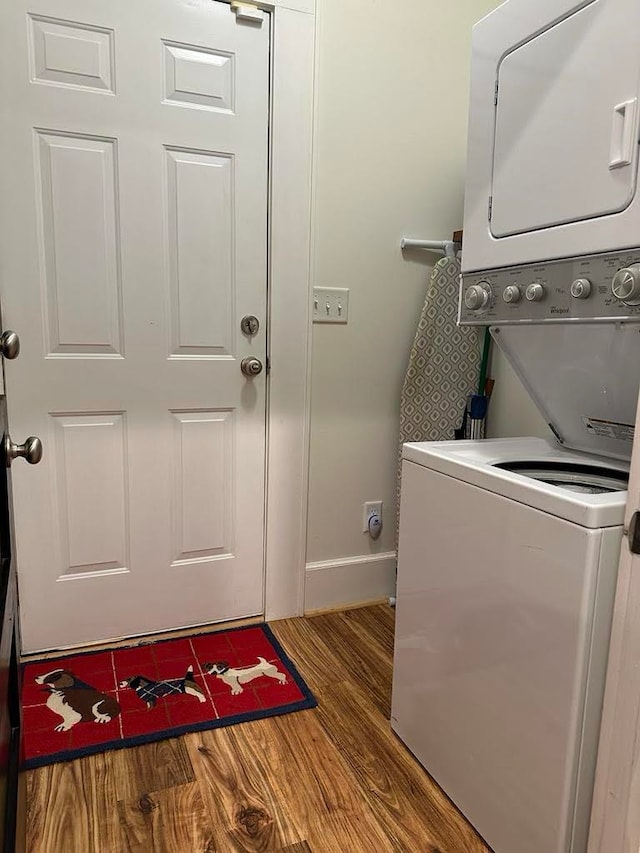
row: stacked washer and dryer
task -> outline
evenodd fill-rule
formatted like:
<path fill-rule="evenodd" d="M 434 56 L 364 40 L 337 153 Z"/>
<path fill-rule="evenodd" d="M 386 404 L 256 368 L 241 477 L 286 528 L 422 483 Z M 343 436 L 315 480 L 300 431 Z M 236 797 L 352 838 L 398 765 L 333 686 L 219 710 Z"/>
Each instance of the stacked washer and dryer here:
<path fill-rule="evenodd" d="M 549 424 L 551 439 L 528 438 L 407 444 L 403 451 L 392 727 L 496 853 L 586 853 L 611 622 L 640 375 L 640 195 L 637 188 L 640 78 L 640 4 L 635 0 L 508 0 L 474 28 L 460 323 L 489 326 L 495 343 L 509 361 Z"/>

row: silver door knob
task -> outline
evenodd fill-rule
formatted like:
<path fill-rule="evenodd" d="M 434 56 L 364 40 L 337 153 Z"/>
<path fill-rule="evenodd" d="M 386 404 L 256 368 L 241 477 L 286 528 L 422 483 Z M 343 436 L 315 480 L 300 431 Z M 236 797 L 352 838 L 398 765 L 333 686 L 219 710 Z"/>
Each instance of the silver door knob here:
<path fill-rule="evenodd" d="M 5 444 L 5 454 L 7 467 L 10 467 L 13 459 L 20 457 L 25 459 L 30 464 L 36 464 L 41 461 L 43 453 L 43 448 L 41 440 L 37 437 L 33 436 L 29 437 L 22 445 L 18 445 L 12 442 L 10 436 L 6 435 L 4 440 Z"/>
<path fill-rule="evenodd" d="M 633 515 L 627 531 L 626 532 L 630 551 L 635 554 L 640 554 L 640 512 L 636 511 Z"/>
<path fill-rule="evenodd" d="M 244 375 L 251 378 L 260 374 L 263 369 L 263 364 L 257 357 L 244 357 L 241 362 L 241 370 Z"/>
<path fill-rule="evenodd" d="M 18 335 L 15 331 L 7 330 L 0 335 L 0 354 L 5 358 L 11 360 L 15 359 L 20 354 L 20 340 Z"/>

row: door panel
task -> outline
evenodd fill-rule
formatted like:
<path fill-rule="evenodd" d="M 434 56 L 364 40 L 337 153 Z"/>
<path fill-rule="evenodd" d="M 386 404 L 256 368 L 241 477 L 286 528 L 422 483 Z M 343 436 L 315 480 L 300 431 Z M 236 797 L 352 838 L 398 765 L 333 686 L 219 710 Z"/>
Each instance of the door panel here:
<path fill-rule="evenodd" d="M 49 447 L 57 488 L 56 513 L 59 529 L 62 578 L 93 571 L 116 571 L 125 569 L 129 564 L 128 500 L 126 482 L 125 413 L 107 413 L 100 415 L 52 415 L 54 443 Z"/>
<path fill-rule="evenodd" d="M 232 411 L 174 412 L 175 424 L 175 443 L 173 454 L 175 461 L 175 474 L 172 506 L 175 520 L 175 561 L 181 561 L 233 554 L 233 520 L 227 509 L 231 506 L 234 486 L 232 468 L 229 464 L 233 450 L 234 421 Z"/>
<path fill-rule="evenodd" d="M 167 149 L 167 198 L 168 244 L 171 286 L 172 356 L 193 354 L 212 355 L 232 354 L 233 285 L 232 218 L 234 195 L 232 158 L 209 152 L 193 152 Z M 211 288 L 209 270 L 215 270 L 216 288 Z"/>
<path fill-rule="evenodd" d="M 165 99 L 179 104 L 230 113 L 234 113 L 234 55 L 219 50 L 201 49 L 191 45 L 183 45 L 163 41 L 164 49 L 163 57 L 165 72 Z"/>
<path fill-rule="evenodd" d="M 38 130 L 36 134 L 36 166 L 39 188 L 36 201 L 41 237 L 39 251 L 44 261 L 43 280 L 47 300 L 43 308 L 47 321 L 47 354 L 122 354 L 122 320 L 121 269 L 119 255 L 120 238 L 117 212 L 116 140 L 85 137 Z"/>
<path fill-rule="evenodd" d="M 248 380 L 240 372 L 240 360 L 249 354 L 265 360 L 269 18 L 259 27 L 238 22 L 227 5 L 207 0 L 101 0 L 89 6 L 78 0 L 22 0 L 2 9 L 0 182 L 0 271 L 5 325 L 17 329 L 22 339 L 21 357 L 6 366 L 10 429 L 16 441 L 35 433 L 45 441 L 45 457 L 34 470 L 15 464 L 13 480 L 17 556 L 25 651 L 253 615 L 262 612 L 265 418 L 265 374 Z M 251 339 L 240 332 L 240 318 L 250 312 L 262 319 L 260 333 Z"/>
<path fill-rule="evenodd" d="M 87 88 L 102 92 L 113 92 L 113 31 L 91 26 L 29 14 L 29 51 L 31 78 L 33 82 L 48 82 L 53 84 Z"/>

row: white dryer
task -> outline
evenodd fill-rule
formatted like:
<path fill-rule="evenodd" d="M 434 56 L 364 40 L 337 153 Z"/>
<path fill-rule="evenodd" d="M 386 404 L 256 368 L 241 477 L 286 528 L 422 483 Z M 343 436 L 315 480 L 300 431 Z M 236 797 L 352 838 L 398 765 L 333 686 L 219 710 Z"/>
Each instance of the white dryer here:
<path fill-rule="evenodd" d="M 640 4 L 635 0 L 507 0 L 473 28 L 472 67 L 462 269 L 467 272 L 550 259 L 637 248 L 640 238 L 640 195 L 638 191 L 638 143 L 640 123 L 640 53 L 637 34 L 640 30 Z"/>
<path fill-rule="evenodd" d="M 626 465 L 564 450 L 539 438 L 409 444 L 404 447 L 391 727 L 497 853 L 585 853 L 611 620 L 626 495 Z"/>

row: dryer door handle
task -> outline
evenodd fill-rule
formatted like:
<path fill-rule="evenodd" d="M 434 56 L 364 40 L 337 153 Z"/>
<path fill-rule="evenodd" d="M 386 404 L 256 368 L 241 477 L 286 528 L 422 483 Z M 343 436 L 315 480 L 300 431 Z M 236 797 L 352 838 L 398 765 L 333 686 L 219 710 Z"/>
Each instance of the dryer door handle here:
<path fill-rule="evenodd" d="M 634 554 L 640 554 L 640 512 L 636 511 L 633 515 L 629 524 L 627 535 L 630 551 Z"/>
<path fill-rule="evenodd" d="M 614 109 L 611 142 L 609 169 L 612 170 L 632 164 L 637 141 L 636 136 L 636 116 L 638 99 L 634 98 L 623 103 L 616 105 Z"/>

